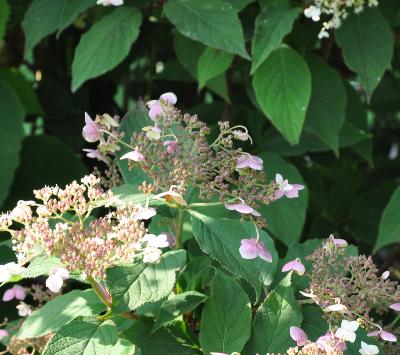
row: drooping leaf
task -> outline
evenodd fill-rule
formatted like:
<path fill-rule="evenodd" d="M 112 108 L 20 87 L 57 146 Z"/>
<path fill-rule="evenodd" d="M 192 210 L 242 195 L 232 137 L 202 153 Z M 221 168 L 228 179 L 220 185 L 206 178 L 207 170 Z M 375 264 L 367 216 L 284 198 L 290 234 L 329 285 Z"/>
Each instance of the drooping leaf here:
<path fill-rule="evenodd" d="M 114 349 L 113 347 L 117 341 L 117 329 L 115 323 L 111 320 L 100 321 L 95 318 L 83 317 L 80 316 L 60 328 L 47 344 L 43 353 L 45 355 L 71 355 L 80 354 L 85 355 L 98 354 L 111 355 Z"/>
<path fill-rule="evenodd" d="M 320 58 L 316 56 L 313 56 L 307 61 L 312 75 L 312 94 L 306 117 L 304 128 L 318 137 L 321 141 L 325 143 L 338 155 L 339 143 L 339 137 L 345 117 L 346 107 L 346 91 L 339 74 L 329 66 Z"/>
<path fill-rule="evenodd" d="M 139 29 L 142 19 L 142 15 L 136 8 L 124 6 L 125 7 L 117 9 L 93 25 L 88 32 L 83 35 L 76 49 L 72 66 L 72 91 L 76 91 L 83 83 L 89 79 L 94 78 L 107 72 L 115 67 L 128 55 L 133 43 L 137 38 L 139 33 Z"/>
<path fill-rule="evenodd" d="M 200 89 L 205 86 L 207 81 L 216 77 L 220 74 L 224 73 L 233 61 L 233 55 L 225 52 L 208 47 L 199 58 L 197 69 L 197 75 Z"/>
<path fill-rule="evenodd" d="M 311 76 L 308 68 L 302 57 L 289 47 L 281 47 L 270 54 L 268 58 L 257 70 L 254 75 L 253 84 L 257 100 L 263 111 L 266 116 L 291 144 L 295 144 L 299 142 L 300 137 L 304 122 L 308 104 L 311 96 Z"/>
<path fill-rule="evenodd" d="M 9 18 L 10 12 L 9 6 L 7 0 L 0 0 L 0 48 L 1 48 L 7 24 Z"/>
<path fill-rule="evenodd" d="M 42 307 L 32 313 L 24 322 L 19 332 L 18 337 L 22 339 L 38 337 L 56 331 L 72 320 L 79 316 L 89 317 L 97 314 L 105 308 L 92 289 L 84 291 L 78 290 L 74 290 L 66 294 L 57 297 L 47 303 Z"/>
<path fill-rule="evenodd" d="M 240 352 L 243 348 L 250 336 L 252 315 L 249 298 L 237 282 L 233 278 L 228 276 L 221 271 L 217 271 L 211 285 L 211 295 L 203 309 L 200 328 L 200 343 L 205 354 L 209 354 L 212 351 L 225 353 Z"/>
<path fill-rule="evenodd" d="M 308 202 L 308 197 L 309 193 L 307 187 L 299 192 L 299 198 L 291 199 L 284 197 L 267 205 L 263 205 L 258 209 L 262 215 L 267 221 L 268 224 L 267 229 L 271 231 L 277 238 L 288 246 L 295 244 L 300 239 L 305 221 Z M 279 173 L 289 180 L 290 183 L 305 185 L 304 180 L 295 166 L 289 163 L 275 153 L 267 152 L 258 155 L 263 159 L 265 172 L 267 176 L 268 181 L 275 179 L 275 174 Z"/>
<path fill-rule="evenodd" d="M 206 300 L 206 296 L 198 292 L 194 291 L 189 291 L 183 293 L 172 295 L 166 300 L 162 303 L 155 320 L 155 323 L 151 333 L 153 333 L 162 327 L 170 323 L 180 316 L 191 311 Z"/>
<path fill-rule="evenodd" d="M 252 260 L 245 260 L 241 258 L 239 251 L 242 239 L 247 239 L 251 237 L 255 237 L 254 225 L 248 222 L 241 223 L 240 220 L 214 219 L 213 218 L 190 210 L 192 223 L 193 233 L 201 249 L 211 257 L 219 262 L 225 268 L 230 272 L 247 280 L 252 286 L 257 294 L 260 295 L 260 288 L 271 284 L 278 257 L 272 240 L 265 231 L 259 230 L 260 238 L 265 244 L 272 255 L 272 263 L 266 262 L 260 258 Z"/>
<path fill-rule="evenodd" d="M 153 326 L 153 322 L 147 319 L 142 318 L 134 323 L 132 327 L 131 327 L 123 333 L 123 336 L 140 348 L 140 353 L 143 355 L 166 354 L 183 355 L 199 355 L 200 351 L 189 344 L 187 344 L 170 333 L 167 329 L 163 328 L 152 334 L 151 331 Z"/>
<path fill-rule="evenodd" d="M 170 294 L 175 283 L 176 277 L 176 273 L 184 264 L 186 260 L 186 252 L 182 250 L 168 252 L 162 255 L 158 264 L 145 264 L 141 262 L 133 265 L 132 267 L 115 267 L 107 270 L 107 285 L 113 299 L 113 309 L 120 312 L 133 310 L 142 305 L 149 302 L 154 302 L 164 298 Z"/>
<path fill-rule="evenodd" d="M 388 22 L 382 15 L 378 7 L 374 8 L 365 8 L 360 14 L 351 14 L 347 18 L 336 32 L 336 39 L 338 44 L 343 50 L 344 59 L 347 65 L 359 75 L 363 86 L 369 98 L 380 81 L 385 71 L 390 65 L 393 54 L 394 38 Z"/>
<path fill-rule="evenodd" d="M 389 202 L 385 208 L 380 222 L 379 227 L 378 237 L 374 247 L 375 252 L 381 248 L 387 245 L 400 242 L 400 222 L 399 224 L 400 216 L 400 186 L 393 194 Z"/>
<path fill-rule="evenodd" d="M 294 297 L 291 285 L 291 273 L 289 273 L 269 295 L 265 301 L 258 310 L 254 318 L 252 328 L 252 334 L 250 339 L 246 346 L 246 353 L 250 354 L 254 354 L 258 353 L 262 354 L 285 351 L 295 344 L 290 335 L 289 330 L 291 326 L 295 326 L 300 327 L 302 319 L 301 311 Z"/>
<path fill-rule="evenodd" d="M 244 58 L 249 59 L 249 55 L 246 51 L 244 44 L 243 30 L 235 9 L 227 2 L 220 0 L 169 0 L 164 6 L 164 11 L 169 20 L 174 24 L 179 32 L 195 41 L 199 41 L 210 47 L 234 54 L 238 54 Z"/>
<path fill-rule="evenodd" d="M 22 24 L 26 37 L 25 52 L 26 56 L 43 38 L 59 29 L 59 33 L 67 27 L 84 11 L 95 4 L 92 0 L 60 0 L 56 1 L 50 0 L 35 0 L 31 2 Z"/>
<path fill-rule="evenodd" d="M 0 80 L 0 141 L 2 145 L 0 152 L 0 159 L 1 163 L 0 168 L 0 204 L 1 206 L 7 196 L 13 180 L 15 171 L 19 164 L 19 153 L 21 146 L 21 142 L 24 135 L 23 128 L 23 124 L 25 113 L 21 102 L 12 89 L 4 82 Z"/>
<path fill-rule="evenodd" d="M 285 36 L 291 32 L 294 22 L 298 15 L 299 15 L 300 9 L 296 7 L 294 8 L 289 5 L 288 1 L 284 0 L 279 0 L 267 4 L 261 11 L 257 17 L 255 27 L 255 31 L 252 43 L 252 51 L 253 59 L 251 72 L 254 73 L 258 68 L 268 57 L 272 52 L 280 47 Z"/>

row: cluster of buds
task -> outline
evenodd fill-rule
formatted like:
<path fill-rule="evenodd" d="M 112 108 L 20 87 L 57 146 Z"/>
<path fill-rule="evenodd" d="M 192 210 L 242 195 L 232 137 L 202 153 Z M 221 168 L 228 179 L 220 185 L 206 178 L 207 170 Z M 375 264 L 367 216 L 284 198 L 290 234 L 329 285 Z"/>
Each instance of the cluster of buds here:
<path fill-rule="evenodd" d="M 327 21 L 323 22 L 322 27 L 317 38 L 323 39 L 329 37 L 329 30 L 338 28 L 341 26 L 342 22 L 348 15 L 350 10 L 356 13 L 360 13 L 366 6 L 371 7 L 378 6 L 378 0 L 345 0 L 347 1 L 339 0 L 313 0 L 311 5 L 304 10 L 304 15 L 308 18 L 315 22 L 319 22 L 321 18 L 321 15 L 326 15 L 330 18 Z"/>
<path fill-rule="evenodd" d="M 116 132 L 106 130 L 99 117 L 94 121 L 86 117 L 86 124 L 83 130 L 83 137 L 90 142 L 100 141 L 97 150 L 91 150 L 91 154 L 101 160 L 106 147 L 111 146 L 114 152 L 119 144 L 130 147 L 130 151 L 120 158 L 128 160 L 129 169 L 140 168 L 151 180 L 151 184 L 142 188 L 150 192 L 160 192 L 180 205 L 185 205 L 184 197 L 190 188 L 197 188 L 201 199 L 210 199 L 216 196 L 229 209 L 238 211 L 244 216 L 255 218 L 260 226 L 266 224 L 256 210 L 260 203 L 268 204 L 282 197 L 293 198 L 298 197 L 298 191 L 305 187 L 297 184 L 290 184 L 279 173 L 272 182 L 267 183 L 262 159 L 234 147 L 234 141 L 252 141 L 245 126 L 230 127 L 229 122 L 219 122 L 220 133 L 213 143 L 208 141 L 210 129 L 195 115 L 183 114 L 174 106 L 178 100 L 174 93 L 165 93 L 157 100 L 152 100 L 147 103 L 149 110 L 149 117 L 154 125 L 143 127 L 141 132 L 134 132 L 128 144 L 121 140 L 121 135 Z M 104 133 L 108 136 L 107 141 L 103 137 Z"/>
<path fill-rule="evenodd" d="M 147 231 L 142 220 L 152 218 L 157 212 L 152 208 L 140 205 L 124 204 L 113 196 L 111 192 L 104 192 L 99 186 L 99 179 L 90 174 L 81 179 L 81 183 L 74 181 L 63 189 L 57 187 L 47 187 L 34 191 L 35 196 L 41 203 L 33 201 L 20 201 L 15 209 L 8 213 L 0 216 L 1 225 L 0 229 L 10 232 L 12 236 L 13 248 L 17 255 L 19 264 L 12 263 L 0 266 L 0 279 L 4 281 L 10 281 L 15 274 L 22 275 L 24 270 L 21 266 L 39 256 L 46 255 L 57 257 L 65 267 L 52 268 L 46 284 L 52 292 L 59 292 L 64 280 L 69 277 L 69 272 L 78 271 L 84 276 L 88 276 L 100 279 L 104 278 L 106 269 L 115 265 L 131 263 L 136 257 L 142 257 L 144 262 L 157 262 L 162 252 L 160 248 L 168 246 L 165 235 L 155 236 L 146 234 Z M 98 207 L 109 207 L 109 213 L 104 216 L 96 218 L 91 217 L 91 213 Z M 109 206 L 115 204 L 114 208 Z"/>
<path fill-rule="evenodd" d="M 378 336 L 382 341 L 394 342 L 398 339 L 389 332 L 384 330 L 381 325 L 376 323 L 370 314 L 374 312 L 380 314 L 389 310 L 400 311 L 400 290 L 397 282 L 388 279 L 388 272 L 381 274 L 371 258 L 363 255 L 357 256 L 349 256 L 347 252 L 347 242 L 342 239 L 336 239 L 331 235 L 321 248 L 316 249 L 312 255 L 305 258 L 312 262 L 311 280 L 309 288 L 301 293 L 321 307 L 328 322 L 331 330 L 336 330 L 333 334 L 338 340 L 354 342 L 356 337 L 355 332 L 360 325 L 367 331 L 369 336 Z M 373 345 L 365 344 L 366 348 Z M 302 337 L 298 336 L 300 342 Z"/>

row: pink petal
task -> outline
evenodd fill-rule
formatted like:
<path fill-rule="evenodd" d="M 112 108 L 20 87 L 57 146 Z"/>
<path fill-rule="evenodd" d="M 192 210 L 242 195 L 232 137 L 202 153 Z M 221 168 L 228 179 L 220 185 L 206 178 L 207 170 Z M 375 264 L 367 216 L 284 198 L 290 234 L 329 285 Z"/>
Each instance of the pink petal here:
<path fill-rule="evenodd" d="M 9 336 L 9 334 L 6 330 L 2 329 L 0 329 L 0 338 L 7 337 Z"/>
<path fill-rule="evenodd" d="M 333 243 L 338 246 L 341 247 L 347 247 L 348 245 L 347 241 L 343 239 L 339 239 L 333 238 Z"/>
<path fill-rule="evenodd" d="M 135 213 L 134 217 L 139 220 L 146 220 L 151 218 L 156 215 L 156 209 L 152 208 L 144 208 Z"/>
<path fill-rule="evenodd" d="M 255 241 L 251 239 L 245 239 L 241 240 L 241 245 L 239 249 L 240 256 L 244 259 L 254 259 L 258 257 L 259 253 L 259 249 Z"/>
<path fill-rule="evenodd" d="M 241 213 L 248 214 L 253 212 L 254 210 L 254 209 L 247 205 L 242 203 L 239 203 L 235 204 L 225 204 L 225 207 L 229 210 L 234 210 Z"/>
<path fill-rule="evenodd" d="M 308 338 L 306 334 L 301 328 L 295 326 L 291 326 L 293 327 L 290 327 L 290 335 L 293 340 L 296 341 L 296 342 L 298 346 L 302 346 L 306 344 L 308 340 Z"/>
<path fill-rule="evenodd" d="M 400 303 L 393 303 L 395 304 L 391 304 L 389 307 L 390 309 L 400 312 Z"/>
<path fill-rule="evenodd" d="M 9 288 L 11 289 L 6 290 L 3 295 L 3 299 L 2 297 L 3 302 L 8 302 L 14 299 L 15 297 L 15 292 L 14 288 Z"/>
<path fill-rule="evenodd" d="M 282 272 L 287 272 L 291 270 L 292 270 L 296 271 L 299 275 L 303 275 L 305 271 L 305 268 L 301 261 L 296 259 L 285 264 L 282 268 Z"/>
<path fill-rule="evenodd" d="M 263 170 L 263 160 L 260 158 L 256 156 L 251 156 L 249 164 L 249 167 L 253 169 L 254 170 Z"/>
<path fill-rule="evenodd" d="M 276 190 L 274 193 L 273 198 L 273 200 L 277 200 L 283 197 L 285 194 L 284 192 L 280 190 Z"/>
<path fill-rule="evenodd" d="M 92 143 L 97 141 L 100 137 L 99 127 L 97 123 L 93 120 L 92 120 L 90 116 L 85 112 L 85 126 L 83 127 L 82 134 L 85 140 L 88 142 Z"/>
<path fill-rule="evenodd" d="M 396 336 L 389 332 L 381 330 L 380 335 L 381 339 L 387 341 L 392 342 L 396 342 L 397 340 Z"/>
<path fill-rule="evenodd" d="M 291 190 L 285 192 L 284 194 L 285 194 L 287 198 L 295 198 L 299 197 L 299 195 L 298 191 L 304 189 L 304 186 L 302 185 L 295 184 L 291 184 L 292 188 Z"/>
<path fill-rule="evenodd" d="M 154 104 L 153 104 L 150 109 L 149 112 L 149 116 L 153 121 L 157 119 L 157 117 L 162 115 L 163 111 L 162 112 L 162 108 L 158 102 Z"/>
<path fill-rule="evenodd" d="M 63 280 L 67 280 L 69 277 L 69 273 L 67 269 L 63 267 L 55 267 L 51 270 L 51 274 L 60 276 Z"/>
<path fill-rule="evenodd" d="M 162 94 L 160 97 L 160 99 L 169 103 L 173 105 L 175 105 L 177 101 L 177 97 L 174 93 L 170 92 L 169 92 Z"/>
<path fill-rule="evenodd" d="M 12 288 L 14 289 L 15 298 L 18 300 L 23 301 L 26 297 L 25 289 L 21 286 L 20 285 L 16 285 Z"/>
<path fill-rule="evenodd" d="M 92 149 L 84 149 L 82 150 L 88 154 L 85 155 L 90 158 L 94 158 L 100 161 L 107 163 L 106 159 L 104 157 L 98 150 Z"/>
<path fill-rule="evenodd" d="M 369 337 L 373 336 L 377 336 L 381 333 L 378 331 L 374 331 L 370 332 L 367 334 Z"/>
<path fill-rule="evenodd" d="M 120 159 L 128 159 L 137 162 L 142 161 L 144 160 L 144 156 L 139 152 L 136 149 L 135 151 L 129 152 L 123 155 Z"/>
<path fill-rule="evenodd" d="M 258 246 L 259 254 L 260 258 L 268 262 L 272 262 L 272 256 L 271 254 L 262 241 L 259 241 L 257 245 Z"/>

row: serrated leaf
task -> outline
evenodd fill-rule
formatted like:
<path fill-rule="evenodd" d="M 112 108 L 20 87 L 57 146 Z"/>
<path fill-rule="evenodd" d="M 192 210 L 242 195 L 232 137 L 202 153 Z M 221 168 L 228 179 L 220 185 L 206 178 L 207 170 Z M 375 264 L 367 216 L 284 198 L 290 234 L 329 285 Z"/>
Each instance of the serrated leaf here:
<path fill-rule="evenodd" d="M 0 48 L 1 50 L 4 35 L 5 33 L 6 28 L 10 13 L 10 9 L 7 0 L 0 0 Z"/>
<path fill-rule="evenodd" d="M 105 307 L 98 298 L 92 289 L 84 291 L 78 290 L 74 290 L 66 294 L 57 297 L 47 303 L 42 307 L 32 313 L 24 322 L 19 332 L 18 337 L 22 339 L 38 337 L 56 331 L 69 322 L 79 316 L 90 316 L 95 315 L 102 311 Z"/>
<path fill-rule="evenodd" d="M 266 219 L 268 224 L 267 229 L 272 232 L 274 236 L 288 246 L 295 244 L 300 239 L 305 221 L 308 202 L 308 197 L 309 193 L 307 188 L 299 192 L 299 198 L 291 199 L 284 197 L 268 205 L 261 205 L 259 210 Z M 264 160 L 265 172 L 269 180 L 275 179 L 275 174 L 280 173 L 292 183 L 305 185 L 304 180 L 295 166 L 289 163 L 275 153 L 268 152 L 264 152 L 259 155 Z M 288 220 L 290 215 L 290 223 Z"/>
<path fill-rule="evenodd" d="M 172 295 L 166 300 L 162 304 L 158 311 L 152 331 L 152 333 L 156 332 L 157 330 L 173 321 L 178 317 L 195 309 L 197 306 L 205 301 L 207 297 L 199 292 L 193 291 L 190 291 L 179 294 Z"/>
<path fill-rule="evenodd" d="M 248 221 L 243 223 L 238 220 L 216 219 L 199 213 L 194 211 L 190 211 L 191 215 L 193 233 L 202 251 L 218 261 L 222 266 L 232 273 L 247 280 L 252 286 L 259 297 L 261 287 L 267 286 L 271 284 L 278 259 L 278 256 L 273 241 L 266 232 L 259 230 L 260 238 L 265 244 L 272 255 L 272 263 L 266 262 L 260 258 L 252 260 L 246 260 L 241 258 L 239 251 L 242 239 L 247 239 L 255 235 L 254 225 Z"/>
<path fill-rule="evenodd" d="M 113 299 L 113 304 L 112 308 L 116 311 L 121 312 L 133 310 L 142 305 L 149 302 L 155 302 L 169 295 L 171 292 L 176 280 L 176 273 L 184 264 L 186 260 L 186 252 L 182 250 L 168 252 L 162 255 L 158 264 L 145 264 L 141 262 L 135 264 L 131 267 L 115 267 L 107 270 L 107 285 Z"/>
<path fill-rule="evenodd" d="M 89 79 L 97 77 L 106 73 L 115 67 L 128 55 L 133 43 L 137 38 L 139 33 L 139 29 L 142 19 L 142 15 L 136 8 L 124 6 L 125 7 L 117 9 L 93 25 L 88 32 L 83 35 L 76 49 L 72 66 L 72 91 L 76 91 L 83 83 Z"/>
<path fill-rule="evenodd" d="M 257 17 L 255 25 L 255 31 L 252 43 L 252 53 L 253 59 L 251 73 L 254 73 L 258 68 L 268 57 L 272 52 L 280 47 L 285 36 L 291 32 L 294 22 L 300 13 L 300 9 L 296 7 L 294 8 L 289 5 L 288 1 L 284 0 L 279 0 L 268 4 L 264 7 Z"/>
<path fill-rule="evenodd" d="M 392 196 L 390 200 L 385 208 L 380 222 L 379 227 L 378 237 L 374 247 L 374 252 L 387 245 L 400 242 L 400 187 L 398 187 Z"/>
<path fill-rule="evenodd" d="M 302 57 L 292 49 L 288 47 L 281 47 L 270 54 L 268 58 L 257 70 L 254 75 L 253 84 L 257 100 L 263 111 L 266 116 L 291 144 L 295 144 L 299 142 L 300 137 L 304 122 L 308 104 L 311 96 L 311 76 L 308 68 Z"/>
<path fill-rule="evenodd" d="M 382 15 L 378 7 L 374 8 L 365 8 L 361 13 L 349 15 L 336 32 L 336 40 L 338 44 L 343 50 L 344 59 L 347 65 L 359 75 L 363 86 L 369 98 L 380 81 L 386 69 L 389 68 L 393 54 L 394 41 L 393 34 L 387 21 Z"/>
<path fill-rule="evenodd" d="M 233 55 L 225 52 L 208 47 L 202 54 L 199 59 L 197 69 L 197 76 L 199 83 L 199 89 L 203 88 L 208 80 L 212 79 L 225 72 L 231 64 L 233 60 Z"/>
<path fill-rule="evenodd" d="M 200 343 L 205 354 L 208 354 L 213 351 L 227 353 L 240 352 L 243 348 L 250 336 L 252 315 L 249 298 L 237 282 L 233 278 L 228 276 L 222 272 L 217 270 L 214 278 L 211 284 L 211 294 L 203 309 L 200 327 Z"/>
<path fill-rule="evenodd" d="M 34 278 L 43 275 L 48 275 L 50 271 L 53 267 L 58 267 L 62 266 L 62 264 L 60 260 L 55 257 L 45 256 L 41 256 L 32 261 L 27 268 L 22 276 L 25 278 Z"/>
<path fill-rule="evenodd" d="M 3 148 L 0 151 L 0 161 L 2 162 L 0 166 L 0 206 L 3 203 L 8 193 L 14 178 L 14 173 L 19 164 L 19 154 L 21 147 L 21 143 L 24 136 L 23 128 L 23 124 L 25 113 L 21 102 L 12 89 L 4 82 L 0 79 L 0 140 Z"/>
<path fill-rule="evenodd" d="M 254 354 L 258 353 L 262 354 L 285 351 L 295 344 L 290 335 L 289 330 L 291 326 L 295 326 L 300 327 L 302 319 L 302 314 L 293 294 L 293 289 L 291 285 L 291 273 L 289 273 L 271 293 L 257 311 L 253 321 L 251 338 L 246 346 L 246 353 L 250 354 Z"/>
<path fill-rule="evenodd" d="M 113 347 L 117 341 L 117 330 L 116 326 L 112 320 L 99 321 L 95 318 L 82 317 L 78 317 L 61 327 L 47 344 L 43 353 L 45 355 L 74 355 L 78 354 L 87 355 L 99 354 L 104 355 L 111 355 L 114 351 Z"/>
<path fill-rule="evenodd" d="M 307 60 L 312 76 L 312 95 L 307 112 L 304 129 L 316 135 L 320 140 L 326 144 L 338 155 L 339 153 L 339 136 L 345 119 L 347 98 L 346 90 L 341 79 L 340 75 L 320 58 L 316 56 L 312 56 Z"/>
<path fill-rule="evenodd" d="M 246 59 L 250 58 L 245 48 L 242 26 L 235 10 L 231 5 L 221 0 L 169 0 L 164 6 L 164 11 L 167 17 L 176 27 L 179 32 L 195 41 L 199 41 L 208 46 L 217 49 L 230 53 L 239 55 Z"/>
<path fill-rule="evenodd" d="M 59 33 L 67 27 L 84 11 L 95 4 L 93 0 L 34 0 L 30 5 L 25 15 L 22 25 L 26 36 L 25 55 L 27 55 L 43 38 L 59 29 Z"/>
<path fill-rule="evenodd" d="M 164 328 L 159 330 L 155 334 L 150 333 L 153 326 L 153 322 L 147 319 L 142 318 L 134 323 L 134 325 L 123 333 L 123 336 L 140 348 L 140 354 L 145 355 L 165 354 L 182 355 L 197 355 L 201 352 L 187 344 L 173 335 Z"/>

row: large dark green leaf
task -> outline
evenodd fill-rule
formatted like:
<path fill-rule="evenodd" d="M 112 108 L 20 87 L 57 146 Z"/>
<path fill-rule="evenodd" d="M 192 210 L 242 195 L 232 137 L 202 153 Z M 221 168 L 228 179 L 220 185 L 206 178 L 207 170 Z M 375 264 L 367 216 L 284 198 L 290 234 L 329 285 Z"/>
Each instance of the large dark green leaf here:
<path fill-rule="evenodd" d="M 246 354 L 254 354 L 258 353 L 262 354 L 285 351 L 295 344 L 290 335 L 289 330 L 291 326 L 295 326 L 300 327 L 302 319 L 301 311 L 294 297 L 291 285 L 291 273 L 289 273 L 273 291 L 269 295 L 265 302 L 261 305 L 256 314 L 253 322 L 252 333 L 251 337 L 246 347 Z"/>
<path fill-rule="evenodd" d="M 194 40 L 199 41 L 213 48 L 222 50 L 226 52 L 239 55 L 249 60 L 249 56 L 246 50 L 244 44 L 243 30 L 235 9 L 228 3 L 221 0 L 169 0 L 164 6 L 164 12 L 168 18 L 182 34 Z"/>
<path fill-rule="evenodd" d="M 239 251 L 242 239 L 247 239 L 255 236 L 255 232 L 254 225 L 248 221 L 243 223 L 239 220 L 215 219 L 191 210 L 193 233 L 202 251 L 218 261 L 225 268 L 230 272 L 247 280 L 252 286 L 259 296 L 261 287 L 268 286 L 272 281 L 275 270 L 278 257 L 272 240 L 265 231 L 260 231 L 260 238 L 272 254 L 272 263 L 269 263 L 259 258 L 252 260 L 245 260 L 241 258 Z"/>
<path fill-rule="evenodd" d="M 25 15 L 23 26 L 26 38 L 26 54 L 36 46 L 43 38 L 59 29 L 59 33 L 62 31 L 68 26 L 77 18 L 77 16 L 91 6 L 95 5 L 94 0 L 34 0 L 30 5 Z"/>
<path fill-rule="evenodd" d="M 142 15 L 136 8 L 124 6 L 123 8 L 117 9 L 93 25 L 91 29 L 83 35 L 76 49 L 72 66 L 72 91 L 76 91 L 83 83 L 89 79 L 99 76 L 109 71 L 118 65 L 128 54 L 139 33 L 139 29 L 142 19 Z"/>
<path fill-rule="evenodd" d="M 291 7 L 290 6 L 287 0 L 277 0 L 279 1 L 274 1 L 264 7 L 257 17 L 255 27 L 255 31 L 252 43 L 252 53 L 253 57 L 252 68 L 252 73 L 256 71 L 259 66 L 264 62 L 273 51 L 280 47 L 285 36 L 292 30 L 293 24 L 298 15 L 299 15 L 300 9 Z"/>
<path fill-rule="evenodd" d="M 14 178 L 14 173 L 19 164 L 19 153 L 21 146 L 21 142 L 24 136 L 23 129 L 23 122 L 25 115 L 25 113 L 21 102 L 12 89 L 4 82 L 0 80 L 0 141 L 2 146 L 0 150 L 0 159 L 1 163 L 0 168 L 0 204 L 1 206 L 8 193 Z"/>
<path fill-rule="evenodd" d="M 219 271 L 217 271 L 211 285 L 211 295 L 203 310 L 202 315 L 200 329 L 200 342 L 204 353 L 208 354 L 213 351 L 227 353 L 240 352 L 249 338 L 251 330 L 251 321 L 252 317 L 250 303 L 249 299 L 241 287 L 234 279 Z"/>
<path fill-rule="evenodd" d="M 289 47 L 281 47 L 270 54 L 268 58 L 257 70 L 254 75 L 253 84 L 257 100 L 263 111 L 266 116 L 291 144 L 295 144 L 299 142 L 300 137 L 304 122 L 308 104 L 311 96 L 311 76 L 308 68 L 302 57 Z"/>
<path fill-rule="evenodd" d="M 96 319 L 97 318 L 82 317 L 78 317 L 66 324 L 56 332 L 47 345 L 43 353 L 45 355 L 77 355 L 75 354 L 90 355 L 94 354 L 111 355 L 113 352 L 113 347 L 117 341 L 117 328 L 113 321 L 108 319 L 103 322 Z"/>
<path fill-rule="evenodd" d="M 393 54 L 394 41 L 392 32 L 387 21 L 382 15 L 379 8 L 367 8 L 359 14 L 351 14 L 336 32 L 336 39 L 339 45 L 343 50 L 344 57 L 346 64 L 360 76 L 361 82 L 368 96 L 371 97 L 374 90 L 380 81 L 385 71 L 390 65 Z"/>

